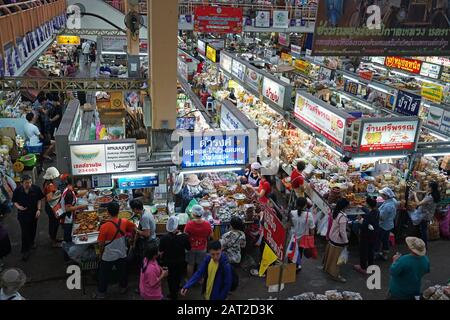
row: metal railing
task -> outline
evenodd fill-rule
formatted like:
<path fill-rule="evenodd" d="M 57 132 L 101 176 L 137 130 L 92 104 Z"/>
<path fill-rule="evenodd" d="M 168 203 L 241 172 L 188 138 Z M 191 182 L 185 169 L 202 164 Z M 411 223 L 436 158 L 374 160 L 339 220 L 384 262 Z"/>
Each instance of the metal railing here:
<path fill-rule="evenodd" d="M 256 1 L 248 0 L 196 0 L 187 1 L 179 0 L 179 15 L 194 15 L 195 9 L 196 7 L 206 5 L 219 5 L 225 7 L 238 7 L 243 8 L 243 12 L 245 17 L 253 18 L 257 11 L 267 11 L 271 12 L 271 18 L 273 15 L 273 11 L 278 10 L 288 10 L 290 19 L 294 19 L 315 20 L 317 12 L 317 1 L 311 1 L 307 4 L 303 5 L 299 4 L 292 4 L 292 1 L 286 0 L 284 5 L 276 4 L 272 3 L 278 1 L 260 1 L 257 3 L 251 3 Z M 105 2 L 120 11 L 125 12 L 124 0 L 105 0 Z M 147 15 L 147 1 L 143 0 L 140 3 L 140 10 L 142 15 Z"/>

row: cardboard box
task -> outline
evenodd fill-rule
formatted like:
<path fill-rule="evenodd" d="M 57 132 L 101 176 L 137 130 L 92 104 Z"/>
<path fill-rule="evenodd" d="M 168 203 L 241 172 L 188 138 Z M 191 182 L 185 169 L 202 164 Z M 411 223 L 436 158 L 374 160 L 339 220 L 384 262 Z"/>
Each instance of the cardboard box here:
<path fill-rule="evenodd" d="M 267 269 L 266 276 L 266 285 L 267 287 L 275 285 L 278 285 L 280 274 L 281 269 L 281 265 L 274 265 L 276 266 L 271 266 Z M 294 283 L 296 282 L 296 264 L 290 263 L 291 264 L 287 264 L 283 266 L 282 282 L 283 284 Z"/>

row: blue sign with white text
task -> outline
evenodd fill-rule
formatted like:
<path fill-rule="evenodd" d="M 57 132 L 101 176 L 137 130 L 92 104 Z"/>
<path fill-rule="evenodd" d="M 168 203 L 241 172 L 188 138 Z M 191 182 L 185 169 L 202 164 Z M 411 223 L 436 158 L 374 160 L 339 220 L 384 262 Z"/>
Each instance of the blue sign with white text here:
<path fill-rule="evenodd" d="M 247 164 L 249 156 L 249 138 L 248 134 L 216 134 L 204 133 L 206 134 L 193 135 L 189 137 L 184 137 L 182 143 L 182 160 L 181 167 L 184 168 L 209 167 L 228 166 L 241 166 Z"/>
<path fill-rule="evenodd" d="M 159 186 L 159 182 L 158 175 L 156 174 L 154 175 L 149 175 L 124 177 L 118 179 L 118 183 L 119 189 L 123 190 L 136 189 L 155 187 Z"/>
<path fill-rule="evenodd" d="M 412 116 L 416 116 L 420 113 L 419 112 L 421 101 L 421 96 L 412 93 L 399 90 L 397 97 L 397 99 L 394 111 L 403 115 Z"/>

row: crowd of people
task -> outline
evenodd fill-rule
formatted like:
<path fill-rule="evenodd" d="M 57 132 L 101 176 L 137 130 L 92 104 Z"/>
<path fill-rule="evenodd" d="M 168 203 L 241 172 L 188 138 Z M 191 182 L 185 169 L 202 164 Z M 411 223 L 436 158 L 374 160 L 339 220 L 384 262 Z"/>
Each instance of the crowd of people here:
<path fill-rule="evenodd" d="M 191 207 L 191 220 L 184 223 L 181 216 L 171 216 L 167 222 L 165 235 L 157 238 L 155 218 L 139 199 L 132 199 L 129 205 L 134 214 L 140 218 L 138 224 L 119 217 L 120 205 L 114 201 L 106 207 L 110 218 L 100 226 L 96 255 L 99 262 L 97 289 L 93 295 L 94 299 L 105 299 L 115 274 L 118 279 L 121 295 L 128 292 L 128 277 L 133 268 L 139 272 L 139 285 L 136 290 L 145 300 L 178 299 L 180 294 L 189 297 L 190 288 L 201 282 L 203 298 L 207 300 L 224 300 L 239 286 L 239 278 L 236 272 L 248 252 L 244 250 L 249 242 L 264 248 L 264 241 L 260 227 L 256 239 L 250 239 L 242 220 L 236 216 L 231 219 L 229 231 L 221 235 L 220 240 L 213 241 L 213 229 L 203 207 L 197 204 Z M 331 279 L 343 283 L 347 281 L 341 274 L 341 266 L 346 263 L 349 243 L 349 226 L 356 227 L 359 246 L 359 264 L 353 267 L 357 272 L 367 275 L 368 267 L 391 257 L 389 292 L 389 299 L 413 299 L 420 294 L 422 277 L 430 271 L 430 263 L 427 255 L 427 238 L 425 228 L 421 228 L 420 237 L 406 237 L 406 244 L 410 253 L 405 255 L 392 252 L 391 237 L 395 224 L 397 212 L 397 204 L 394 193 L 387 187 L 380 191 L 382 200 L 371 197 L 366 198 L 365 214 L 353 219 L 347 215 L 346 211 L 350 204 L 346 199 L 339 199 L 329 217 L 326 248 L 322 255 L 322 269 Z M 49 167 L 43 176 L 44 181 L 42 188 L 32 183 L 31 177 L 24 175 L 22 184 L 14 190 L 12 201 L 16 210 L 21 232 L 21 246 L 22 260 L 27 263 L 36 247 L 36 229 L 43 212 L 48 216 L 48 232 L 51 248 L 62 248 L 63 256 L 67 263 L 77 263 L 71 232 L 75 215 L 87 206 L 78 204 L 77 198 L 86 195 L 75 190 L 72 177 L 66 174 L 61 175 L 57 168 Z M 302 174 L 306 164 L 300 162 L 292 174 L 293 187 L 292 194 L 296 201 L 289 215 L 290 233 L 295 236 L 298 255 L 291 262 L 297 264 L 297 272 L 301 271 L 305 259 L 318 257 L 317 248 L 312 245 L 317 228 L 312 210 L 312 203 L 304 196 L 305 180 Z M 268 204 L 273 197 L 271 177 L 262 175 L 260 163 L 252 163 L 240 178 L 240 182 L 254 189 L 261 204 Z M 1 274 L 1 299 L 23 299 L 19 291 L 25 280 L 23 272 L 16 268 L 9 268 Z M 418 211 L 422 218 L 418 225 L 429 220 L 439 201 L 439 191 L 434 183 L 430 183 L 429 191 L 418 204 Z M 197 177 L 188 176 L 185 193 L 191 199 L 202 194 Z M 10 253 L 11 245 L 5 228 L 0 225 L 0 259 Z M 63 231 L 63 239 L 58 239 L 57 234 L 60 225 Z M 169 292 L 164 293 L 163 285 L 166 278 Z M 262 213 L 258 222 L 261 227 L 264 222 Z M 250 274 L 258 276 L 258 271 Z"/>

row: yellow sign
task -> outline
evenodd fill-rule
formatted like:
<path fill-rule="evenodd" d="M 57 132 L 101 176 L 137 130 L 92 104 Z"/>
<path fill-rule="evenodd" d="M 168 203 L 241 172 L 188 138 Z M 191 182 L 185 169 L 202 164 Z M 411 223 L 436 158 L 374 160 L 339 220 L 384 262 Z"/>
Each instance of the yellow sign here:
<path fill-rule="evenodd" d="M 444 88 L 440 85 L 435 84 L 426 82 L 423 82 L 422 85 L 421 95 L 426 99 L 430 100 L 434 102 L 441 103 L 443 99 L 443 94 Z"/>
<path fill-rule="evenodd" d="M 69 36 L 59 35 L 61 36 L 57 36 L 57 44 L 60 45 L 80 45 L 81 41 L 79 36 Z"/>
<path fill-rule="evenodd" d="M 259 276 L 263 276 L 269 266 L 279 259 L 278 258 L 277 256 L 270 247 L 266 244 L 265 245 L 261 261 L 260 266 L 259 272 Z"/>
<path fill-rule="evenodd" d="M 206 56 L 208 59 L 215 63 L 217 62 L 217 50 L 208 45 L 207 47 Z"/>
<path fill-rule="evenodd" d="M 293 59 L 292 55 L 285 53 L 281 53 L 281 60 L 288 63 L 290 65 L 292 65 Z"/>
<path fill-rule="evenodd" d="M 295 62 L 294 67 L 298 70 L 304 73 L 305 73 L 309 72 L 310 64 L 309 62 L 303 60 L 297 59 Z"/>

